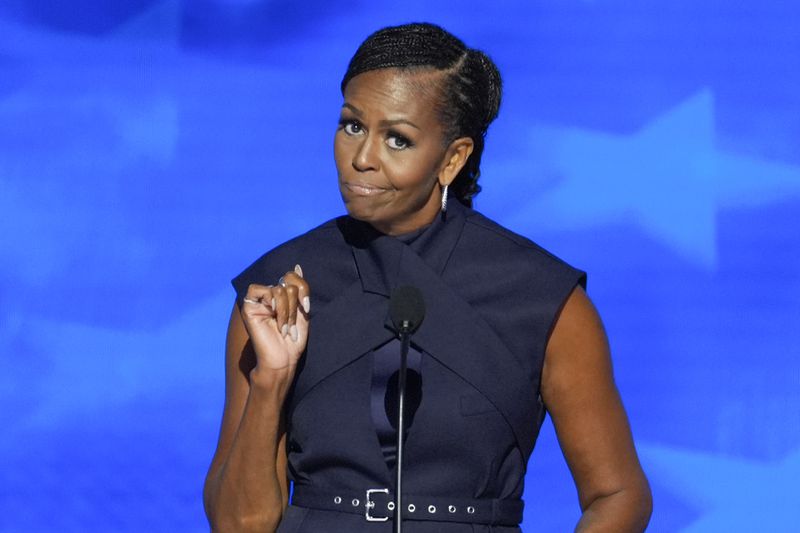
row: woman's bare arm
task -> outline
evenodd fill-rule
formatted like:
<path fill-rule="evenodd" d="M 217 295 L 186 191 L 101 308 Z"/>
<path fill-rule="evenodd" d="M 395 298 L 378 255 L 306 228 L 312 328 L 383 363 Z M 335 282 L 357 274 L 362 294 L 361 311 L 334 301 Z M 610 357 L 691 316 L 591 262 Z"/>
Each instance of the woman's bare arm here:
<path fill-rule="evenodd" d="M 283 417 L 283 405 L 294 376 L 297 361 L 305 347 L 308 331 L 307 310 L 309 306 L 308 286 L 302 278 L 302 271 L 297 267 L 297 274 L 287 273 L 284 277 L 288 283 L 285 288 L 251 285 L 241 308 L 234 304 L 229 323 L 226 347 L 226 396 L 219 441 L 204 485 L 204 505 L 213 531 L 275 531 L 288 501 L 286 438 Z"/>
<path fill-rule="evenodd" d="M 598 314 L 582 288 L 578 287 L 571 294 L 558 319 L 548 344 L 542 378 L 542 397 L 552 417 L 560 445 L 576 483 L 582 514 L 576 532 L 640 532 L 645 530 L 650 518 L 652 503 L 649 485 L 638 460 L 626 414 L 614 382 L 607 339 Z"/>
<path fill-rule="evenodd" d="M 226 349 L 226 399 L 218 444 L 206 480 L 204 490 L 204 504 L 213 531 L 268 531 L 276 529 L 288 497 L 285 452 L 285 436 L 281 415 L 284 397 L 291 379 L 286 370 L 270 373 L 264 376 L 254 375 L 256 359 L 240 315 L 238 307 L 234 304 L 229 325 Z"/>

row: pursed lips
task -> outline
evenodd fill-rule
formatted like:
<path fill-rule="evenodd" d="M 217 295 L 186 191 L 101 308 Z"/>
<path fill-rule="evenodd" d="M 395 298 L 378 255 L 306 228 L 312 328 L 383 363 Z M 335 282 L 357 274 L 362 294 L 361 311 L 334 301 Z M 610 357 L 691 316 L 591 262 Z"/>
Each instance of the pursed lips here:
<path fill-rule="evenodd" d="M 344 187 L 356 195 L 365 196 L 372 196 L 386 192 L 390 189 L 360 182 L 343 182 Z"/>

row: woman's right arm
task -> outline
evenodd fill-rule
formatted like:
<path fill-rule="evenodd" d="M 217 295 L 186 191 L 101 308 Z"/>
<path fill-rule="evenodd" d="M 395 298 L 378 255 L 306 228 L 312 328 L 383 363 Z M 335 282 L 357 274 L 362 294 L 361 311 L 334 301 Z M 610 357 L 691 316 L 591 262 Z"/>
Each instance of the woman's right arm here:
<path fill-rule="evenodd" d="M 284 400 L 293 379 L 297 361 L 305 347 L 308 329 L 307 314 L 300 306 L 308 306 L 308 286 L 299 274 L 289 273 L 285 276 L 287 288 L 251 285 L 242 307 L 234 305 L 229 322 L 226 346 L 226 390 L 224 411 L 218 444 L 204 485 L 204 506 L 213 531 L 274 531 L 288 502 L 288 489 L 284 425 L 282 417 Z"/>

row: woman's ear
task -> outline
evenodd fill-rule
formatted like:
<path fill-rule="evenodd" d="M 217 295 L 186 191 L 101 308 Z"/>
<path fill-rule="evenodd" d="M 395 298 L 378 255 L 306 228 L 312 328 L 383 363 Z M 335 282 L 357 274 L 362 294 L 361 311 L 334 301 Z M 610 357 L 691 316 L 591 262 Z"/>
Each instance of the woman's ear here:
<path fill-rule="evenodd" d="M 472 138 L 468 137 L 462 137 L 455 140 L 449 145 L 444 158 L 442 167 L 439 173 L 438 179 L 440 186 L 450 185 L 466 163 L 474 148 L 474 142 Z"/>

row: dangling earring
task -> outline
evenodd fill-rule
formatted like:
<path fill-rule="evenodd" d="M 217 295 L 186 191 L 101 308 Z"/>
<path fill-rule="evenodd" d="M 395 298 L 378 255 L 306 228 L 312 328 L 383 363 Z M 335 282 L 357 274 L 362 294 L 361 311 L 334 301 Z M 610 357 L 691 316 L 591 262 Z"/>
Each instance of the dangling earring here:
<path fill-rule="evenodd" d="M 450 186 L 446 184 L 443 188 L 442 190 L 441 211 L 441 212 L 445 213 L 447 208 L 448 192 L 448 186 Z"/>

